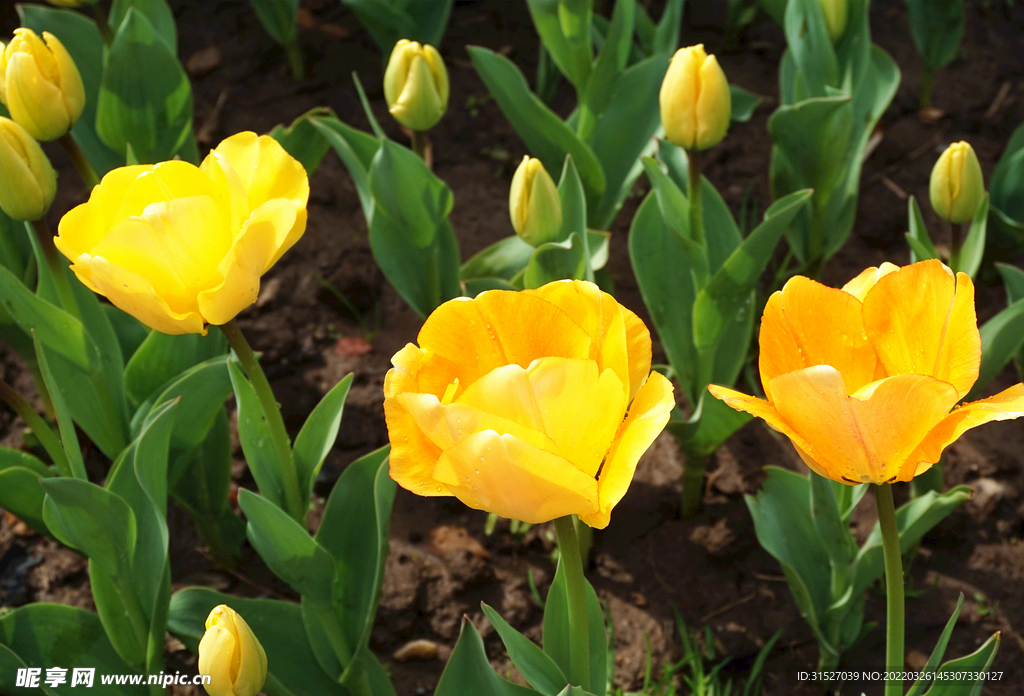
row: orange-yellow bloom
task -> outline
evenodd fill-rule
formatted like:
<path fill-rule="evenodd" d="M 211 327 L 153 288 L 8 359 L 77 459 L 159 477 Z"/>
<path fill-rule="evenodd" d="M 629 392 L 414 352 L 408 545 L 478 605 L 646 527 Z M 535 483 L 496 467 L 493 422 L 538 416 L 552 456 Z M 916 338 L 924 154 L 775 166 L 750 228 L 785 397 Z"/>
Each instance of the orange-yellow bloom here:
<path fill-rule="evenodd" d="M 199 167 L 183 161 L 122 167 L 109 172 L 91 192 L 89 201 L 69 211 L 61 221 L 55 242 L 59 250 L 73 262 L 71 267 L 82 283 L 152 328 L 167 334 L 206 333 L 208 324 L 224 325 L 257 299 L 261 277 L 300 238 L 305 229 L 309 187 L 305 169 L 272 138 L 247 132 L 229 137 L 212 150 Z"/>
<path fill-rule="evenodd" d="M 1024 384 L 1018 384 L 990 398 L 954 407 L 970 391 L 979 374 L 981 345 L 975 312 L 973 283 L 965 273 L 955 275 L 935 259 L 900 268 L 888 263 L 864 271 L 838 291 L 798 275 L 770 297 L 764 312 L 760 333 L 760 374 L 767 402 L 714 384 L 709 391 L 733 407 L 764 419 L 771 427 L 788 436 L 807 465 L 820 475 L 845 483 L 908 481 L 937 463 L 944 448 L 967 430 L 987 422 L 1024 416 Z"/>
<path fill-rule="evenodd" d="M 651 372 L 651 336 L 639 318 L 593 284 L 583 281 L 555 281 L 533 291 L 488 291 L 472 299 L 462 298 L 443 303 L 425 322 L 418 336 L 419 347 L 409 343 L 394 356 L 384 384 L 386 418 L 391 442 L 390 474 L 401 486 L 425 496 L 454 495 L 471 507 L 536 524 L 573 513 L 591 527 L 605 528 L 612 509 L 625 494 L 639 458 L 667 423 L 674 401 L 671 383 L 659 373 Z"/>

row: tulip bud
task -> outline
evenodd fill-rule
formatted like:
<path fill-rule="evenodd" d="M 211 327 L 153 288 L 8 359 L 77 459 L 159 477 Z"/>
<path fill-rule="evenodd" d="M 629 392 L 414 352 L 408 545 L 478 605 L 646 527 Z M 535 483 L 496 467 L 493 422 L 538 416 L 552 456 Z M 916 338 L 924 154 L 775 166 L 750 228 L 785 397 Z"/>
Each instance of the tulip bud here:
<path fill-rule="evenodd" d="M 397 42 L 388 62 L 384 78 L 384 92 L 390 113 L 401 124 L 415 131 L 426 131 L 435 125 L 446 111 L 449 95 L 449 84 L 447 72 L 442 58 L 434 47 L 403 39 Z"/>
<path fill-rule="evenodd" d="M 50 162 L 38 143 L 18 123 L 0 116 L 0 195 L 0 208 L 12 219 L 24 221 L 34 221 L 43 217 L 49 208 L 56 192 L 56 174 Z"/>
<path fill-rule="evenodd" d="M 4 47 L 0 43 L 0 99 L 6 106 L 12 118 L 39 141 L 52 141 L 67 133 L 82 113 L 85 103 L 85 92 L 81 77 L 73 60 L 61 42 L 50 33 L 44 31 L 42 39 L 29 28 L 17 28 L 11 42 Z"/>
<path fill-rule="evenodd" d="M 663 82 L 659 97 L 662 122 L 667 140 L 688 150 L 705 150 L 720 142 L 727 132 L 731 115 L 731 97 L 727 80 L 715 57 L 707 55 L 702 44 L 680 49 L 673 57 Z"/>
<path fill-rule="evenodd" d="M 563 220 L 560 197 L 554 182 L 538 159 L 525 156 L 513 176 L 509 197 L 509 208 L 513 227 L 517 235 L 532 246 L 538 246 L 556 239 L 561 229 Z"/>
<path fill-rule="evenodd" d="M 955 224 L 965 223 L 971 221 L 985 194 L 984 180 L 980 164 L 973 149 L 966 141 L 951 144 L 942 154 L 932 170 L 930 181 L 930 196 L 932 207 L 939 216 Z"/>
<path fill-rule="evenodd" d="M 204 687 L 210 696 L 254 696 L 259 693 L 265 682 L 267 674 L 267 661 L 265 651 L 245 621 L 233 610 L 225 605 L 219 605 L 211 611 L 206 621 L 206 631 L 199 645 L 198 671 L 203 675 L 210 675 L 212 681 Z"/>
<path fill-rule="evenodd" d="M 847 0 L 819 0 L 824 16 L 829 36 L 833 43 L 839 39 L 845 31 L 848 18 L 848 7 Z"/>

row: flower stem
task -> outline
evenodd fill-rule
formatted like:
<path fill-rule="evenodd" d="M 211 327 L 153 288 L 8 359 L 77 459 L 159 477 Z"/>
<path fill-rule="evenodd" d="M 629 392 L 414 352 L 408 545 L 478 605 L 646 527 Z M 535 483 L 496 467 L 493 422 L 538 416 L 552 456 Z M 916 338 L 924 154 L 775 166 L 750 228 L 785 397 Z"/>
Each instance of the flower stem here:
<path fill-rule="evenodd" d="M 687 150 L 688 163 L 689 189 L 690 235 L 691 240 L 697 244 L 703 246 L 705 242 L 704 228 L 702 210 L 701 181 L 701 152 L 696 149 Z"/>
<path fill-rule="evenodd" d="M 65 267 L 60 254 L 54 244 L 53 237 L 44 218 L 31 222 L 32 228 L 38 240 L 51 275 L 59 301 L 63 309 L 73 316 L 80 319 L 80 313 L 65 271 Z"/>
<path fill-rule="evenodd" d="M 426 161 L 425 151 L 426 147 L 426 141 L 425 132 L 417 130 L 412 130 L 411 142 L 413 151 L 422 159 Z"/>
<path fill-rule="evenodd" d="M 291 450 L 291 445 L 278 404 L 266 376 L 249 344 L 235 321 L 231 320 L 220 327 L 251 382 L 261 405 L 277 454 L 278 463 L 285 496 L 285 511 L 300 524 L 305 525 L 305 517 L 308 507 L 308 501 L 304 504 L 300 492 L 297 474 Z"/>
<path fill-rule="evenodd" d="M 73 477 L 77 473 L 81 474 L 80 478 L 85 478 L 84 472 L 73 472 L 70 464 L 59 438 L 25 398 L 6 382 L 0 379 L 0 399 L 19 415 L 32 430 L 47 453 L 62 475 L 68 477 Z"/>
<path fill-rule="evenodd" d="M 961 256 L 963 244 L 966 238 L 969 234 L 971 223 L 967 222 L 962 224 L 948 223 L 951 227 L 951 244 L 950 249 L 949 264 L 954 273 L 961 271 Z"/>
<path fill-rule="evenodd" d="M 285 48 L 293 78 L 296 80 L 301 80 L 305 78 L 305 69 L 300 45 L 297 35 L 285 44 Z"/>
<path fill-rule="evenodd" d="M 103 39 L 105 45 L 109 47 L 112 43 L 114 38 L 114 34 L 110 26 L 106 15 L 98 3 L 91 4 L 91 12 Z"/>
<path fill-rule="evenodd" d="M 569 629 L 570 657 L 570 680 L 573 685 L 578 685 L 585 691 L 591 692 L 590 677 L 590 652 L 588 619 L 586 601 L 586 586 L 578 541 L 572 516 L 564 516 L 554 520 L 560 554 L 559 563 L 564 563 L 566 586 Z"/>
<path fill-rule="evenodd" d="M 927 65 L 922 68 L 921 79 L 919 90 L 919 111 L 923 111 L 931 106 L 931 99 L 935 76 L 935 70 Z"/>
<path fill-rule="evenodd" d="M 902 696 L 902 681 L 899 677 L 904 665 L 904 584 L 901 553 L 891 484 L 880 484 L 875 489 L 879 520 L 882 537 L 886 579 L 887 610 L 886 631 L 887 637 L 885 671 L 889 674 L 894 674 L 897 678 L 886 680 L 885 696 Z"/>
<path fill-rule="evenodd" d="M 86 186 L 90 190 L 100 183 L 99 177 L 86 156 L 69 132 L 60 137 L 59 141 L 68 154 Z"/>
<path fill-rule="evenodd" d="M 700 508 L 706 467 L 709 458 L 705 456 L 700 456 L 687 452 L 686 454 L 682 477 L 682 490 L 681 497 L 680 518 L 684 520 L 692 519 Z"/>

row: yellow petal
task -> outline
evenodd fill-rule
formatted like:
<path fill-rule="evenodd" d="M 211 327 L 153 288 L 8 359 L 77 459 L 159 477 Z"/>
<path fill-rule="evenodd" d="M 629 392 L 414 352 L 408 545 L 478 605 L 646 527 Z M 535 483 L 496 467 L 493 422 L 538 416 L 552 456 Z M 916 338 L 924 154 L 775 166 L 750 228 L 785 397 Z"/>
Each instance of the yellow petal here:
<path fill-rule="evenodd" d="M 594 513 L 581 515 L 580 520 L 592 527 L 601 529 L 608 525 L 612 510 L 624 496 L 632 480 L 638 460 L 664 428 L 668 421 L 675 402 L 672 384 L 660 373 L 652 372 L 649 378 L 639 390 L 602 465 L 598 479 L 599 495 L 599 510 Z"/>
<path fill-rule="evenodd" d="M 280 198 L 288 199 L 296 208 L 306 208 L 309 192 L 308 177 L 302 165 L 284 150 L 276 140 L 269 136 L 258 136 L 251 132 L 242 132 L 225 139 L 215 149 L 234 169 L 243 185 L 249 202 L 250 209 L 254 210 L 270 200 Z"/>
<path fill-rule="evenodd" d="M 559 307 L 538 297 L 524 293 L 494 290 L 482 293 L 474 299 L 458 298 L 442 304 L 426 320 L 418 335 L 419 346 L 458 365 L 458 377 L 462 385 L 468 386 L 497 367 L 515 363 L 526 369 L 536 358 L 552 356 L 559 357 L 584 358 L 590 355 L 590 337 Z"/>
<path fill-rule="evenodd" d="M 864 331 L 861 303 L 849 293 L 828 287 L 804 277 L 796 276 L 788 281 L 782 291 L 774 293 L 767 302 L 762 320 L 759 338 L 760 351 L 759 366 L 763 388 L 769 400 L 774 403 L 771 381 L 777 376 L 817 365 L 830 365 L 841 373 L 848 392 L 852 392 L 873 380 L 877 359 Z"/>
<path fill-rule="evenodd" d="M 560 456 L 536 447 L 511 435 L 500 435 L 493 431 L 483 431 L 472 435 L 441 454 L 433 476 L 445 485 L 449 491 L 470 507 L 495 513 L 500 516 L 539 524 L 569 514 L 590 515 L 598 509 L 597 481 Z"/>
<path fill-rule="evenodd" d="M 266 680 L 267 670 L 267 659 L 264 649 L 248 625 L 239 614 L 232 612 L 232 618 L 238 638 L 237 653 L 239 657 L 234 682 L 234 690 L 235 696 L 256 696 L 261 690 Z"/>
<path fill-rule="evenodd" d="M 80 73 L 73 59 L 56 36 L 48 32 L 43 32 L 43 38 L 52 54 L 59 77 L 58 82 L 64 105 L 69 117 L 69 127 L 77 121 L 84 109 L 86 98 L 84 87 Z"/>
<path fill-rule="evenodd" d="M 960 398 L 968 393 L 979 375 L 981 345 L 974 305 L 974 289 L 970 277 L 959 273 L 955 281 L 952 272 L 937 260 L 928 260 L 905 267 L 880 279 L 864 299 L 864 321 L 867 334 L 888 374 L 920 374 L 929 375 L 954 385 Z"/>
<path fill-rule="evenodd" d="M 59 88 L 46 79 L 40 70 L 36 60 L 30 54 L 18 52 L 12 55 L 8 63 L 6 85 L 6 105 L 13 119 L 36 139 L 45 142 L 54 140 L 66 133 L 70 126 L 69 116 L 64 105 Z"/>
<path fill-rule="evenodd" d="M 808 445 L 805 453 L 823 468 L 831 479 L 848 483 L 886 483 L 896 478 L 902 466 L 929 432 L 957 401 L 957 395 L 951 385 L 926 375 L 900 375 L 869 384 L 849 397 L 842 378 L 834 368 L 822 365 L 778 376 L 772 380 L 773 406 L 793 431 L 799 434 Z"/>
<path fill-rule="evenodd" d="M 410 343 L 393 356 L 392 361 L 394 368 L 388 371 L 385 379 L 384 392 L 386 398 L 405 392 L 432 394 L 440 399 L 447 389 L 458 377 L 458 366 L 449 360 L 429 351 L 425 351 Z"/>
<path fill-rule="evenodd" d="M 126 192 L 133 182 L 142 174 L 153 170 L 153 165 L 134 165 L 113 169 L 104 176 L 100 183 L 92 189 L 88 202 L 77 206 L 64 215 L 59 224 L 59 236 L 54 240 L 58 247 L 69 259 L 74 259 L 84 253 L 89 253 L 109 231 L 115 220 L 115 215 L 120 208 Z"/>
<path fill-rule="evenodd" d="M 733 409 L 746 412 L 757 418 L 764 420 L 771 428 L 789 437 L 798 450 L 812 451 L 811 445 L 786 422 L 771 403 L 753 396 L 747 395 L 732 389 L 712 384 L 708 388 L 712 395 L 724 402 Z M 818 472 L 825 476 L 823 470 Z"/>
<path fill-rule="evenodd" d="M 415 494 L 423 496 L 446 496 L 451 494 L 444 486 L 434 479 L 434 470 L 442 450 L 430 440 L 417 423 L 398 397 L 385 397 L 384 408 L 391 449 L 389 456 L 389 474 L 399 485 Z"/>
<path fill-rule="evenodd" d="M 233 633 L 227 626 L 217 625 L 207 629 L 200 642 L 198 670 L 200 674 L 211 675 L 210 683 L 204 687 L 209 696 L 234 696 L 233 664 L 236 654 L 237 642 Z"/>
<path fill-rule="evenodd" d="M 220 325 L 228 322 L 240 312 L 255 302 L 258 296 L 261 276 L 269 267 L 274 257 L 288 241 L 287 237 L 295 219 L 295 208 L 286 200 L 276 199 L 268 202 L 255 211 L 243 227 L 230 250 L 220 261 L 218 270 L 223 280 L 209 289 L 198 293 L 198 306 L 204 318 L 211 324 Z"/>
<path fill-rule="evenodd" d="M 967 430 L 989 422 L 1012 419 L 1024 416 L 1024 384 L 1017 384 L 991 397 L 963 405 L 957 408 L 938 423 L 929 433 L 908 463 L 908 472 L 901 472 L 901 480 L 907 480 L 929 468 L 933 463 L 938 461 L 944 448 L 956 441 Z"/>
<path fill-rule="evenodd" d="M 871 267 L 866 269 L 853 279 L 844 285 L 842 290 L 853 295 L 862 302 L 866 296 L 868 291 L 875 285 L 880 278 L 891 273 L 899 270 L 899 267 L 889 262 L 884 262 L 878 267 Z"/>

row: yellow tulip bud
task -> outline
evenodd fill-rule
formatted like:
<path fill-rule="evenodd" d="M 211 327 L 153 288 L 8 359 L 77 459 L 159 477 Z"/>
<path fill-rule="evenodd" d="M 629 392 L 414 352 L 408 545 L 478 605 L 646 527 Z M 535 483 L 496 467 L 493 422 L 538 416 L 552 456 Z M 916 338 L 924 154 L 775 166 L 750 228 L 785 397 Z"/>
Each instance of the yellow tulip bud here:
<path fill-rule="evenodd" d="M 449 84 L 447 72 L 442 58 L 434 47 L 403 39 L 395 45 L 389 60 L 384 77 L 384 92 L 390 113 L 401 124 L 415 131 L 426 131 L 433 127 L 446 111 L 449 95 Z"/>
<path fill-rule="evenodd" d="M 939 216 L 953 223 L 959 224 L 971 221 L 985 194 L 984 180 L 979 161 L 973 149 L 967 142 L 962 141 L 950 145 L 942 154 L 932 170 L 930 181 L 930 196 L 932 207 Z"/>
<path fill-rule="evenodd" d="M 667 140 L 688 150 L 705 150 L 720 142 L 727 132 L 731 116 L 731 97 L 727 80 L 715 57 L 707 55 L 702 45 L 680 49 L 673 57 L 660 90 L 660 102 L 661 118 Z"/>
<path fill-rule="evenodd" d="M 846 28 L 848 17 L 848 7 L 847 0 L 819 0 L 824 16 L 829 36 L 832 42 L 837 41 L 843 34 Z"/>
<path fill-rule="evenodd" d="M 0 116 L 0 195 L 0 208 L 12 219 L 24 221 L 34 221 L 43 217 L 49 208 L 56 192 L 56 175 L 50 162 L 38 143 L 18 123 Z"/>
<path fill-rule="evenodd" d="M 206 621 L 206 631 L 199 645 L 198 671 L 203 675 L 210 675 L 212 681 L 204 687 L 210 696 L 254 696 L 259 693 L 265 682 L 267 674 L 267 659 L 263 647 L 242 617 L 226 605 L 220 605 L 212 610 Z"/>
<path fill-rule="evenodd" d="M 516 234 L 529 244 L 535 247 L 555 240 L 560 232 L 563 221 L 560 198 L 554 182 L 538 159 L 525 156 L 513 176 L 509 197 L 509 205 L 512 224 Z"/>
<path fill-rule="evenodd" d="M 82 113 L 85 103 L 85 91 L 79 71 L 70 55 L 60 41 L 50 33 L 44 31 L 42 39 L 30 29 L 20 28 L 14 30 L 14 39 L 5 47 L 0 43 L 0 100 L 5 104 L 13 119 L 39 141 L 52 141 L 67 133 Z"/>

